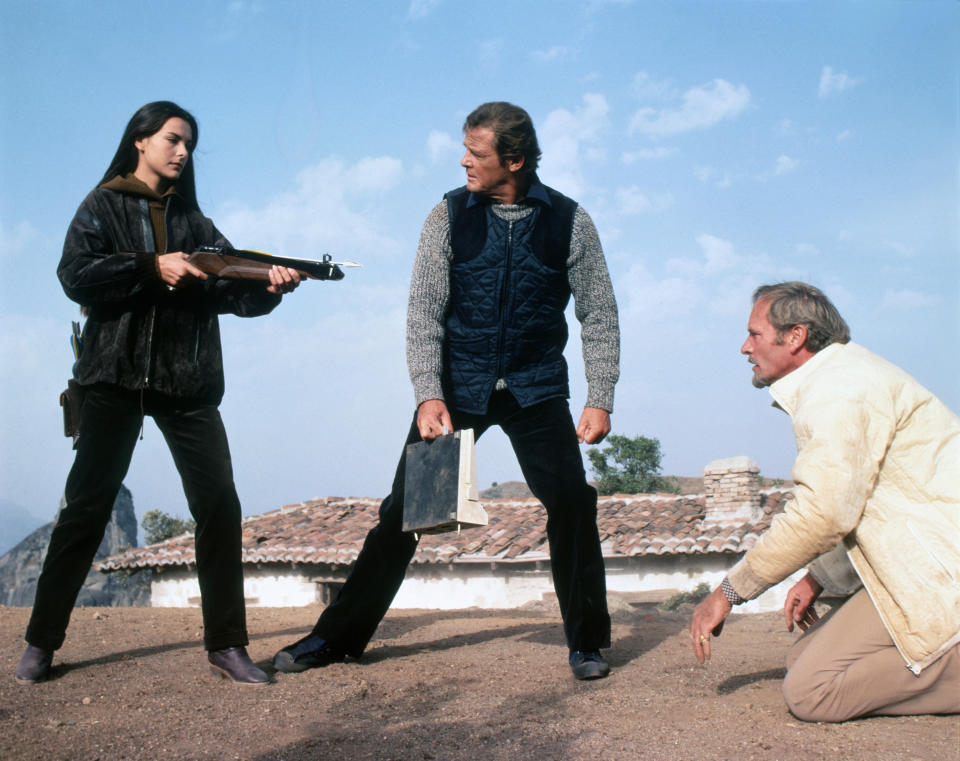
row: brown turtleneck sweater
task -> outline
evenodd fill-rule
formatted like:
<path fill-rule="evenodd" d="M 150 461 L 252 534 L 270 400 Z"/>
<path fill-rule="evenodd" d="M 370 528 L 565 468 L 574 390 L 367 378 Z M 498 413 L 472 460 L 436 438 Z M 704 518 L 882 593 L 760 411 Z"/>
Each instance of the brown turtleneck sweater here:
<path fill-rule="evenodd" d="M 163 194 L 158 194 L 131 173 L 126 175 L 115 177 L 100 186 L 101 187 L 146 198 L 149 203 L 150 218 L 155 242 L 155 250 L 158 254 L 166 252 L 165 202 L 167 197 L 176 193 L 176 185 L 171 185 Z"/>

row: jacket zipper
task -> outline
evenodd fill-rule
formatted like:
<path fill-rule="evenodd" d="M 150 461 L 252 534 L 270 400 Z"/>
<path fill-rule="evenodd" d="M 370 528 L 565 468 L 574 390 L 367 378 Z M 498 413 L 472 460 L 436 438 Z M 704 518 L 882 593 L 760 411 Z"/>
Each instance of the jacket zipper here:
<path fill-rule="evenodd" d="M 142 388 L 145 389 L 149 387 L 150 379 L 150 373 L 152 366 L 152 341 L 155 322 L 155 312 L 156 308 L 154 304 L 150 307 L 149 322 L 149 326 L 147 332 L 147 365 L 142 383 Z"/>
<path fill-rule="evenodd" d="M 920 536 L 915 529 L 911 521 L 907 520 L 906 525 L 907 529 L 917 543 L 927 555 L 953 583 L 956 587 L 958 580 L 947 565 Z"/>
<path fill-rule="evenodd" d="M 506 257 L 503 282 L 501 286 L 500 307 L 499 313 L 500 321 L 497 381 L 504 379 L 506 374 L 505 361 L 506 324 L 508 313 L 507 304 L 510 294 L 509 282 L 512 265 L 512 236 L 514 221 L 510 220 L 508 225 Z"/>
<path fill-rule="evenodd" d="M 152 367 L 152 349 L 155 325 L 156 306 L 152 305 L 150 313 L 149 328 L 147 332 L 147 366 L 143 381 L 143 389 L 149 388 L 150 378 L 150 374 Z M 168 223 L 169 215 L 169 205 L 173 196 L 168 196 L 164 204 L 164 214 L 165 244 L 163 254 L 167 253 L 170 232 Z M 148 205 L 147 212 L 147 222 L 150 222 Z M 158 254 L 162 252 L 156 252 L 156 241 L 154 241 L 154 251 Z"/>

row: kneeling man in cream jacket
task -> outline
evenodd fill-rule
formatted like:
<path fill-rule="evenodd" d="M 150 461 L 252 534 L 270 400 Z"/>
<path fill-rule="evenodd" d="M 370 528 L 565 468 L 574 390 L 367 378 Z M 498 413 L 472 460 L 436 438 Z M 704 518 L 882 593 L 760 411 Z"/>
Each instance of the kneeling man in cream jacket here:
<path fill-rule="evenodd" d="M 753 385 L 768 388 L 777 406 L 791 416 L 798 453 L 793 469 L 794 496 L 762 537 L 694 613 L 690 631 L 694 653 L 701 663 L 710 658 L 712 641 L 734 605 L 752 599 L 806 565 L 809 573 L 789 591 L 784 611 L 789 629 L 796 623 L 805 633 L 791 651 L 782 692 L 793 715 L 807 721 L 841 721 L 865 715 L 904 715 L 960 712 L 960 418 L 901 369 L 849 340 L 849 328 L 830 301 L 819 290 L 802 282 L 763 286 L 756 291 L 743 352 L 754 366 Z M 812 604 L 825 587 L 835 587 L 845 574 L 860 588 L 842 605 L 819 621 Z"/>

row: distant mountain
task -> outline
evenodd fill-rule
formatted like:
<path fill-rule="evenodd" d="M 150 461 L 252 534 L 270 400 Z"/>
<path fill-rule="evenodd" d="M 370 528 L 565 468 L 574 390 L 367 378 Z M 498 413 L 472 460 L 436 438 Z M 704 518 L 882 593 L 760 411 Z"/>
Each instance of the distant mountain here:
<path fill-rule="evenodd" d="M 501 498 L 518 499 L 523 499 L 533 496 L 525 482 L 519 481 L 510 481 L 501 483 L 494 483 L 489 488 L 481 490 L 479 494 L 481 499 L 497 499 Z M 693 477 L 675 476 L 667 479 L 675 479 L 680 490 L 679 494 L 695 494 L 704 493 L 703 476 Z"/>
<path fill-rule="evenodd" d="M 493 483 L 489 488 L 481 490 L 479 493 L 480 499 L 498 499 L 502 498 L 517 499 L 525 499 L 533 496 L 526 483 L 521 481 L 510 481 L 501 483 Z"/>
<path fill-rule="evenodd" d="M 0 538 L 0 555 L 4 554 L 33 531 L 45 523 L 44 519 L 39 518 L 18 504 L 6 499 L 0 499 Z"/>
<path fill-rule="evenodd" d="M 32 606 L 37 582 L 55 522 L 51 522 L 33 531 L 0 557 L 0 605 L 17 606 Z M 150 591 L 150 571 L 131 574 L 119 573 L 103 574 L 91 568 L 77 599 L 77 606 L 149 605 Z M 125 486 L 121 486 L 110 521 L 95 557 L 97 561 L 117 552 L 137 545 L 137 525 L 131 493 Z"/>

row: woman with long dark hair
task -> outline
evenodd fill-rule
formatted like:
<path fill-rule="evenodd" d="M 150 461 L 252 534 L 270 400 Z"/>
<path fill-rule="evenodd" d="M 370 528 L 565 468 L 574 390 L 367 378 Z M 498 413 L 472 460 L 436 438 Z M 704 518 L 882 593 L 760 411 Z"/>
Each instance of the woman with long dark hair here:
<path fill-rule="evenodd" d="M 28 644 L 16 671 L 17 682 L 34 683 L 48 677 L 54 652 L 64 641 L 70 614 L 106 527 L 146 414 L 153 417 L 173 455 L 196 526 L 196 564 L 201 594 L 205 645 L 212 670 L 238 683 L 263 684 L 269 679 L 248 657 L 241 559 L 241 508 L 234 484 L 227 438 L 218 409 L 224 390 L 218 314 L 253 316 L 268 314 L 301 279 L 296 271 L 274 266 L 269 272 L 269 282 L 211 278 L 187 260 L 199 245 L 229 245 L 197 205 L 192 155 L 199 135 L 195 117 L 172 102 L 160 101 L 144 105 L 132 116 L 104 178 L 81 204 L 67 232 L 58 275 L 67 296 L 82 305 L 87 318 L 71 387 L 79 398 L 79 433 L 74 464 L 67 478 L 63 504 L 50 540 L 25 638 Z"/>

